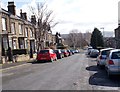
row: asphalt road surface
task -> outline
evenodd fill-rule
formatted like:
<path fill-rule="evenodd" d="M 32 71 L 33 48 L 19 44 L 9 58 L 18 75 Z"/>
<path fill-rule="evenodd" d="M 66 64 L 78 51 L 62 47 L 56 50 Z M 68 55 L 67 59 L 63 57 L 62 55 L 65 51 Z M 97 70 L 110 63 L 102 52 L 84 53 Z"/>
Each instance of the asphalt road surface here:
<path fill-rule="evenodd" d="M 44 63 L 35 63 L 33 62 L 24 64 L 18 67 L 14 67 L 3 71 L 1 76 L 2 78 L 2 90 L 115 90 L 119 91 L 120 89 L 120 76 L 115 76 L 115 78 L 111 79 L 109 79 L 104 69 L 99 69 L 96 65 L 96 59 L 94 58 L 90 58 L 85 55 L 85 53 L 80 53 L 61 59 L 60 59 L 54 62 Z"/>

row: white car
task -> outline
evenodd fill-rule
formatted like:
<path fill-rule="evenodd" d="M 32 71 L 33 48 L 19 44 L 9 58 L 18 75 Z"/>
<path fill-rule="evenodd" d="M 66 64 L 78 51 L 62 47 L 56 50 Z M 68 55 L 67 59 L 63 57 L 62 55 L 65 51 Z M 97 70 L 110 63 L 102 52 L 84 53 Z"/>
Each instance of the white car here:
<path fill-rule="evenodd" d="M 97 58 L 97 66 L 101 66 L 99 67 L 104 66 L 105 66 L 106 62 L 105 64 L 107 54 L 109 51 L 115 49 L 113 48 L 104 48 L 106 49 L 101 49 L 99 54 Z"/>
<path fill-rule="evenodd" d="M 120 74 L 120 49 L 114 49 L 116 50 L 111 50 L 107 56 L 106 63 L 105 68 L 106 66 L 107 73 L 109 77 L 112 75 Z"/>

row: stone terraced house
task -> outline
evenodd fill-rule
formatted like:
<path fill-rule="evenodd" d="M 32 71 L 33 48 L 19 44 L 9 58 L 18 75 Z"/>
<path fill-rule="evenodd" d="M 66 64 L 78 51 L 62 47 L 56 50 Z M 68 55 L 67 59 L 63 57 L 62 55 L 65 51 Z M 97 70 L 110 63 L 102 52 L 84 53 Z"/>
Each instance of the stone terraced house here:
<path fill-rule="evenodd" d="M 31 16 L 31 21 L 28 21 L 27 17 L 27 13 L 26 12 L 22 12 L 22 10 L 20 10 L 20 16 L 17 16 L 16 13 L 16 6 L 15 6 L 13 1 L 9 2 L 8 3 L 8 11 L 2 8 L 1 7 L 0 14 L 0 38 L 1 36 L 0 41 L 0 51 L 1 55 L 0 56 L 2 56 L 2 62 L 5 61 L 6 61 L 6 54 L 8 47 L 11 47 L 12 50 L 17 49 L 27 49 L 29 53 L 31 47 L 34 53 L 35 51 L 36 53 L 37 48 L 36 43 L 37 40 L 36 33 L 38 29 L 35 16 Z M 53 40 L 54 42 L 52 35 L 52 31 L 48 32 L 47 30 L 46 33 L 46 34 L 44 38 L 44 47 L 46 46 L 50 46 L 50 44 Z M 29 54 L 27 57 L 29 58 Z"/>

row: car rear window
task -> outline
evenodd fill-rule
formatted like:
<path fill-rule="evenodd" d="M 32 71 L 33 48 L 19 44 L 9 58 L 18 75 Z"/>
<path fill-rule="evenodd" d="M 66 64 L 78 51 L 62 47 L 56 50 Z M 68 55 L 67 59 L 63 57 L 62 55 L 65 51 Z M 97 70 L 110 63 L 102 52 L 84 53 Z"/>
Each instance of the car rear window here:
<path fill-rule="evenodd" d="M 114 52 L 112 53 L 112 57 L 110 58 L 115 59 L 120 59 L 120 51 L 116 52 Z"/>
<path fill-rule="evenodd" d="M 103 55 L 107 55 L 110 50 L 105 50 L 104 52 L 103 50 L 101 54 Z"/>
<path fill-rule="evenodd" d="M 45 54 L 49 52 L 49 50 L 42 50 L 38 53 Z"/>

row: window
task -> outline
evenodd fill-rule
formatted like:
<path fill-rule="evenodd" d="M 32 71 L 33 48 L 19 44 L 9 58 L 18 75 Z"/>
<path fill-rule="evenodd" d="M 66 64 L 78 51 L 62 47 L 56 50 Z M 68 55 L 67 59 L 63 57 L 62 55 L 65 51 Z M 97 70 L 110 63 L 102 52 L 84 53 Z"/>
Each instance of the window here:
<path fill-rule="evenodd" d="M 8 42 L 7 37 L 3 37 L 3 47 L 6 51 L 8 48 Z"/>
<path fill-rule="evenodd" d="M 112 55 L 112 59 L 120 59 L 120 51 L 116 52 L 113 52 Z"/>
<path fill-rule="evenodd" d="M 25 28 L 25 37 L 28 37 L 28 28 Z"/>
<path fill-rule="evenodd" d="M 14 49 L 18 48 L 16 46 L 16 40 L 13 40 L 13 49 Z"/>
<path fill-rule="evenodd" d="M 31 28 L 30 31 L 30 37 L 33 37 L 33 32 Z"/>
<path fill-rule="evenodd" d="M 23 33 L 22 24 L 19 24 L 19 34 L 22 34 Z"/>
<path fill-rule="evenodd" d="M 6 18 L 2 18 L 2 30 L 6 30 L 5 31 L 7 30 L 6 25 L 7 25 L 6 22 Z"/>
<path fill-rule="evenodd" d="M 15 34 L 15 23 L 11 23 L 11 33 L 14 34 Z"/>
<path fill-rule="evenodd" d="M 9 38 L 9 48 L 10 46 L 12 50 L 12 38 Z"/>
<path fill-rule="evenodd" d="M 49 53 L 49 50 L 41 50 L 40 52 L 41 54 L 45 54 Z"/>
<path fill-rule="evenodd" d="M 26 38 L 25 40 L 25 47 L 27 50 L 28 46 L 28 42 Z"/>
<path fill-rule="evenodd" d="M 20 49 L 24 49 L 24 38 L 18 38 L 19 46 Z"/>

